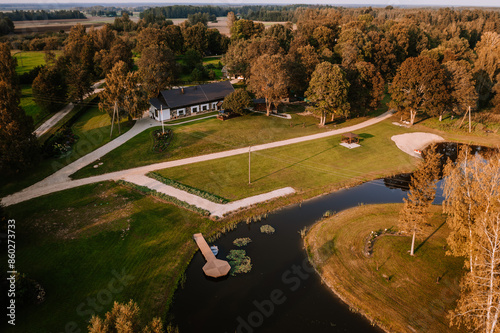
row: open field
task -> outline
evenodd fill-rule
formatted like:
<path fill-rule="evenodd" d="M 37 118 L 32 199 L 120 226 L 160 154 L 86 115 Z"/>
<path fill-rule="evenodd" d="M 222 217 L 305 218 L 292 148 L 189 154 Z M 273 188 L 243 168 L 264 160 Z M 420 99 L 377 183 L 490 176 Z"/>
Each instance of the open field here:
<path fill-rule="evenodd" d="M 105 144 L 110 141 L 110 125 L 111 121 L 109 116 L 101 111 L 96 107 L 91 107 L 76 120 L 72 127 L 73 133 L 79 137 L 70 154 L 62 158 L 51 158 L 43 160 L 35 169 L 25 174 L 20 175 L 14 179 L 4 180 L 0 183 L 0 196 L 16 192 L 41 180 L 47 177 L 61 168 Z M 121 123 L 122 134 L 131 128 L 126 119 L 123 119 Z M 118 137 L 118 133 L 115 129 L 112 139 Z"/>
<path fill-rule="evenodd" d="M 457 332 L 455 328 L 450 328 L 446 317 L 449 310 L 453 309 L 460 291 L 459 282 L 463 272 L 463 258 L 446 256 L 446 238 L 449 232 L 439 206 L 432 207 L 432 214 L 429 228 L 425 230 L 422 238 L 418 240 L 415 256 L 411 257 L 408 253 L 411 241 L 410 237 L 394 236 L 381 236 L 375 242 L 372 258 L 364 255 L 365 242 L 371 232 L 386 228 L 397 227 L 399 211 L 403 204 L 362 206 L 343 211 L 333 217 L 321 221 L 314 225 L 305 238 L 306 247 L 310 258 L 326 283 L 331 288 L 354 310 L 359 311 L 389 331 L 394 332 Z"/>
<path fill-rule="evenodd" d="M 12 50 L 12 54 L 17 60 L 16 73 L 19 75 L 28 72 L 37 66 L 45 65 L 45 51 L 26 51 Z M 63 51 L 53 51 L 56 55 L 60 55 Z"/>
<path fill-rule="evenodd" d="M 169 160 L 175 160 L 205 154 L 238 148 L 313 134 L 360 123 L 367 118 L 360 118 L 352 119 L 339 124 L 331 124 L 322 128 L 317 127 L 318 120 L 314 117 L 297 115 L 296 112 L 304 110 L 301 106 L 295 105 L 284 111 L 293 113 L 291 120 L 254 113 L 224 121 L 212 118 L 173 127 L 173 138 L 168 150 L 162 153 L 154 153 L 151 148 L 153 143 L 152 134 L 153 129 L 146 130 L 100 159 L 105 164 L 97 169 L 87 166 L 74 174 L 74 178 L 81 178 Z"/>
<path fill-rule="evenodd" d="M 251 158 L 251 185 L 248 184 L 248 154 L 241 155 L 157 171 L 161 175 L 179 182 L 231 200 L 236 200 L 290 186 L 300 193 L 323 188 L 337 188 L 354 181 L 359 182 L 387 175 L 411 170 L 416 160 L 398 149 L 389 137 L 393 135 L 408 132 L 385 121 L 361 130 L 359 134 L 362 138 L 361 147 L 350 150 L 339 145 L 340 136 L 335 136 L 252 153 Z"/>
<path fill-rule="evenodd" d="M 137 302 L 144 317 L 149 319 L 154 316 L 164 317 L 177 284 L 197 248 L 192 239 L 193 234 L 199 232 L 209 235 L 221 223 L 204 219 L 195 214 L 138 193 L 111 182 L 90 185 L 40 198 L 8 208 L 9 213 L 16 219 L 16 266 L 19 271 L 40 283 L 46 292 L 46 299 L 41 305 L 32 305 L 24 309 L 18 308 L 15 329 L 2 322 L 2 332 L 66 332 L 65 324 L 73 321 L 82 332 L 86 331 L 86 323 L 93 311 L 92 299 L 97 300 L 96 314 L 101 316 L 112 307 L 113 301 L 126 302 L 131 299 Z M 117 275 L 126 277 L 123 284 L 116 279 Z M 7 256 L 5 251 L 0 257 L 5 261 Z"/>

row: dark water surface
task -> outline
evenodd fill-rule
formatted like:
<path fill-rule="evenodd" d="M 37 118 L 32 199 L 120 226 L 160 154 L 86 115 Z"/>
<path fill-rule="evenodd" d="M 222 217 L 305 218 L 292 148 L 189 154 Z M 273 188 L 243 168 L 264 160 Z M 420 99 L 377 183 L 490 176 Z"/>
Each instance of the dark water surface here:
<path fill-rule="evenodd" d="M 186 281 L 183 288 L 176 292 L 171 312 L 181 332 L 376 332 L 381 332 L 360 315 L 350 312 L 348 307 L 333 294 L 310 269 L 299 231 L 315 223 L 326 210 L 338 211 L 362 204 L 389 203 L 399 203 L 406 195 L 405 191 L 384 186 L 384 180 L 377 180 L 349 189 L 343 190 L 305 202 L 301 205 L 294 205 L 271 214 L 261 222 L 249 224 L 242 224 L 234 230 L 224 235 L 214 244 L 219 246 L 218 258 L 224 259 L 231 249 L 237 249 L 232 244 L 233 240 L 240 237 L 250 237 L 253 241 L 244 248 L 253 263 L 252 272 L 217 280 L 206 278 L 202 270 L 205 261 L 199 250 L 195 255 L 186 272 Z M 262 224 L 270 224 L 277 231 L 273 235 L 262 234 L 259 229 Z M 439 192 L 437 201 L 441 201 Z"/>

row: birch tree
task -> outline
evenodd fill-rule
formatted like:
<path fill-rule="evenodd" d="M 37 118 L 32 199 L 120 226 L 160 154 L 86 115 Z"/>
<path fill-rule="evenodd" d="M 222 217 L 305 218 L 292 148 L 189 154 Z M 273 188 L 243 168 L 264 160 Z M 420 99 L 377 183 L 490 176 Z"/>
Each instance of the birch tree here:
<path fill-rule="evenodd" d="M 404 206 L 399 215 L 400 231 L 413 235 L 411 244 L 410 255 L 414 255 L 415 244 L 416 236 L 421 233 L 428 217 L 430 207 L 435 197 L 436 183 L 439 177 L 440 167 L 440 154 L 436 152 L 434 144 L 427 150 L 424 161 L 420 163 L 417 169 L 413 174 L 411 178 L 410 189 L 408 197 L 404 199 Z"/>

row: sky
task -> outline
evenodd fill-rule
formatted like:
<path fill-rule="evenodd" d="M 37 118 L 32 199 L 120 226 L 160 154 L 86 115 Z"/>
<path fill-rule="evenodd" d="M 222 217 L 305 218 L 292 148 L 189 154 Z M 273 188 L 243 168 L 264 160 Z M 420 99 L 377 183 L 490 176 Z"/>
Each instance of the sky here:
<path fill-rule="evenodd" d="M 195 3 L 212 4 L 216 5 L 221 4 L 290 4 L 297 3 L 342 5 L 349 4 L 383 5 L 391 5 L 395 6 L 402 5 L 421 5 L 428 6 L 432 5 L 449 6 L 475 6 L 500 7 L 500 0 L 442 0 L 438 1 L 434 0 L 340 0 L 336 1 L 314 0 L 310 1 L 302 0 L 229 0 L 210 1 L 206 0 L 182 1 L 172 1 L 166 2 L 162 1 L 140 0 L 63 0 L 0 0 L 0 3 L 39 3 L 43 4 L 72 3 L 100 4 L 121 3 L 129 3 L 133 5 L 138 5 L 146 3 L 160 3 L 167 5 L 174 3 L 178 4 L 183 3 L 190 4 Z"/>

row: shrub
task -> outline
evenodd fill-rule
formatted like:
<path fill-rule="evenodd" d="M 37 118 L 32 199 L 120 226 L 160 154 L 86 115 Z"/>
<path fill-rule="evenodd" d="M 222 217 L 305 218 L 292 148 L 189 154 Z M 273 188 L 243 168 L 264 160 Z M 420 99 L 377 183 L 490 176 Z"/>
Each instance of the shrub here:
<path fill-rule="evenodd" d="M 246 256 L 246 251 L 244 250 L 231 250 L 229 255 L 226 258 L 230 260 L 229 263 L 231 267 L 231 271 L 230 272 L 233 276 L 239 273 L 247 273 L 251 271 L 252 266 L 250 257 Z"/>
<path fill-rule="evenodd" d="M 275 230 L 272 226 L 268 225 L 262 225 L 260 228 L 261 233 L 272 234 L 276 231 Z"/>
<path fill-rule="evenodd" d="M 248 244 L 253 241 L 249 238 L 248 237 L 244 238 L 238 238 L 233 241 L 233 244 L 236 246 L 240 247 L 248 245 Z"/>

